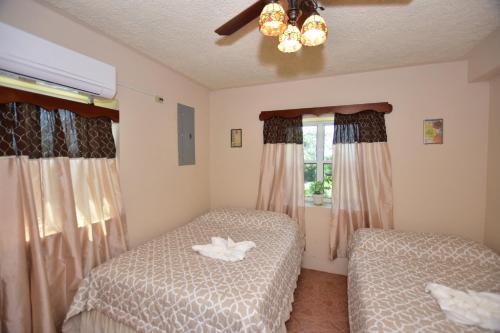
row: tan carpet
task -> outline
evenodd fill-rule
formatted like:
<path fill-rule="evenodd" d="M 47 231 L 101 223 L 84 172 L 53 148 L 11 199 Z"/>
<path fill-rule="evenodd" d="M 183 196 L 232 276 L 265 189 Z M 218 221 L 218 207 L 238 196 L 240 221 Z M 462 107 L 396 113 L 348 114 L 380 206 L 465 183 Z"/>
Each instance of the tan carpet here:
<path fill-rule="evenodd" d="M 323 333 L 330 332 L 349 333 L 347 297 L 347 277 L 340 275 L 333 274 L 306 269 L 302 269 L 298 282 L 298 286 L 295 292 L 295 300 L 293 304 L 293 309 L 290 320 L 286 324 L 288 333 Z"/>

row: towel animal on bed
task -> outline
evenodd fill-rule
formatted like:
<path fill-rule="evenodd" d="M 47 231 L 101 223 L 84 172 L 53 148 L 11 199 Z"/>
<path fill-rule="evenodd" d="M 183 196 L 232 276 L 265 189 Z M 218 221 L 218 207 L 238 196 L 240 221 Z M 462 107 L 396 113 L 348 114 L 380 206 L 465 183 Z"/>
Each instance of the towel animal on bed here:
<path fill-rule="evenodd" d="M 243 260 L 245 257 L 246 252 L 255 247 L 257 247 L 255 243 L 251 241 L 234 242 L 231 238 L 228 237 L 227 240 L 219 237 L 211 237 L 211 244 L 200 245 L 196 245 L 192 246 L 192 249 L 197 252 L 204 256 L 216 259 L 233 262 Z"/>
<path fill-rule="evenodd" d="M 446 286 L 435 283 L 427 283 L 425 290 L 435 298 L 448 319 L 466 325 L 475 325 L 487 329 L 491 329 L 496 331 L 500 331 L 500 294 L 491 293 L 487 292 L 463 291 L 453 289 Z"/>

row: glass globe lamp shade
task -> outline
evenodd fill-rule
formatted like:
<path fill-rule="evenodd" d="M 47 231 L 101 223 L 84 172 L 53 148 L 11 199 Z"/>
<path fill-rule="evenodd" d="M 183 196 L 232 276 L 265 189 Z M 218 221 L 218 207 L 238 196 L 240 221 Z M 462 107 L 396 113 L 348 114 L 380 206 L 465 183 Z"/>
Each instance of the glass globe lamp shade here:
<path fill-rule="evenodd" d="M 301 34 L 299 29 L 295 25 L 289 24 L 285 31 L 279 36 L 279 43 L 278 48 L 281 52 L 288 53 L 295 52 L 301 49 L 302 45 L 300 39 L 301 41 Z"/>
<path fill-rule="evenodd" d="M 270 36 L 278 36 L 286 29 L 286 25 L 288 18 L 283 8 L 280 4 L 275 2 L 271 2 L 266 5 L 263 9 L 260 15 L 259 22 L 260 30 L 263 35 Z"/>
<path fill-rule="evenodd" d="M 316 13 L 308 17 L 303 23 L 302 28 L 301 35 L 302 33 L 301 41 L 303 45 L 310 46 L 317 46 L 322 44 L 327 40 L 328 29 L 326 23 L 322 17 Z"/>

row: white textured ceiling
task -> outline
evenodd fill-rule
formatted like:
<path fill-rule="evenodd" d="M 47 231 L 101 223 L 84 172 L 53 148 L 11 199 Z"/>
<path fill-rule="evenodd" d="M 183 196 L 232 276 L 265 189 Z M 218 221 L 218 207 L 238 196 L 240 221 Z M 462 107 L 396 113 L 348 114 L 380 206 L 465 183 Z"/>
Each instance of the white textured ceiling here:
<path fill-rule="evenodd" d="M 142 52 L 211 89 L 216 89 L 327 75 L 365 71 L 386 68 L 463 59 L 474 45 L 500 26 L 500 0 L 324 0 L 319 2 L 327 9 L 323 13 L 330 30 L 327 42 L 323 47 L 305 48 L 295 54 L 283 54 L 276 49 L 277 39 L 263 36 L 259 33 L 256 20 L 232 36 L 223 38 L 213 32 L 216 28 L 251 4 L 255 0 L 147 0 L 39 0 L 61 10 L 68 15 Z"/>

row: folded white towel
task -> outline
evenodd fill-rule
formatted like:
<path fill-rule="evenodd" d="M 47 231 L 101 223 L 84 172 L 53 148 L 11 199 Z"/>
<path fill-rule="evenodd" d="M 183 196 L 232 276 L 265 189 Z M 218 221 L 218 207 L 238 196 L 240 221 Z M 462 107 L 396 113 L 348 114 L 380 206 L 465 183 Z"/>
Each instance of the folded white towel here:
<path fill-rule="evenodd" d="M 231 238 L 225 239 L 218 237 L 211 237 L 211 244 L 201 245 L 195 245 L 191 248 L 204 256 L 216 259 L 220 259 L 226 261 L 231 261 L 231 262 L 243 260 L 247 251 L 257 246 L 253 241 L 244 241 L 235 243 Z"/>
<path fill-rule="evenodd" d="M 426 292 L 430 292 L 436 300 L 448 319 L 462 324 L 479 326 L 486 329 L 500 330 L 500 294 L 496 294 L 487 292 L 479 292 L 469 291 L 465 292 L 434 283 L 428 283 L 425 288 Z"/>

